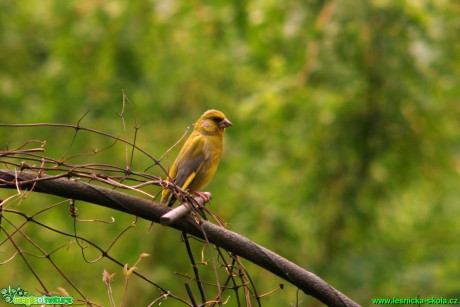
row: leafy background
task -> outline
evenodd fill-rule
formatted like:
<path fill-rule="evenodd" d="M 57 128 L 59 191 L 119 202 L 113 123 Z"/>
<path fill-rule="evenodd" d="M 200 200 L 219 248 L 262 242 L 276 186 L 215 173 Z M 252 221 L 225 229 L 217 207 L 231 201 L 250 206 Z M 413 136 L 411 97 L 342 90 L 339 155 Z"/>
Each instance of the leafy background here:
<path fill-rule="evenodd" d="M 216 176 L 207 189 L 214 193 L 212 208 L 233 230 L 309 269 L 358 302 L 368 306 L 372 297 L 460 297 L 459 183 L 460 159 L 458 132 L 460 128 L 460 2 L 447 0 L 407 1 L 376 0 L 368 1 L 233 1 L 229 2 L 160 0 L 117 1 L 7 1 L 0 1 L 0 98 L 2 123 L 60 122 L 74 124 L 89 110 L 81 125 L 123 136 L 122 120 L 115 114 L 121 112 L 122 89 L 133 103 L 140 128 L 137 145 L 159 158 L 206 108 L 220 109 L 235 124 L 226 132 L 226 152 Z M 178 232 L 159 227 L 149 232 L 148 223 L 141 221 L 126 239 L 118 243 L 114 252 L 131 265 L 143 251 L 153 255 L 142 261 L 142 273 L 151 272 L 152 279 L 172 288 L 182 282 L 172 271 L 188 270 Z M 78 248 L 60 251 L 55 259 L 78 278 L 79 285 L 99 304 L 108 305 L 107 291 L 101 280 L 102 267 L 118 271 L 116 297 L 119 302 L 123 287 L 121 270 L 106 262 L 91 265 L 83 262 Z M 47 156 L 61 157 L 74 132 L 63 129 L 0 128 L 1 146 L 11 148 L 31 139 L 47 140 Z M 83 204 L 79 206 L 80 216 L 109 220 L 111 215 L 117 218 L 115 225 L 86 225 L 80 230 L 100 243 L 112 239 L 132 218 Z M 31 293 L 37 288 L 19 259 L 0 267 L 0 287 L 16 283 Z M 144 283 L 131 283 L 127 301 L 146 306 L 159 292 Z M 72 153 L 88 152 L 108 145 L 108 140 L 80 133 Z M 261 293 L 274 288 L 282 281 L 246 263 Z M 290 287 L 264 298 L 263 303 L 280 306 L 295 302 L 295 290 Z M 85 162 L 101 159 L 122 166 L 126 164 L 123 146 L 112 148 L 110 155 L 85 156 Z M 66 208 L 50 213 L 47 221 L 64 228 L 72 223 Z M 59 201 L 42 195 L 34 195 L 33 200 L 20 204 L 21 211 Z M 38 233 L 42 246 L 51 248 L 62 237 Z M 45 271 L 43 277 L 55 287 L 67 287 L 63 280 Z M 137 154 L 132 168 L 141 171 L 151 162 Z M 131 138 L 134 110 L 127 115 Z M 163 163 L 172 163 L 177 147 Z M 0 255 L 11 255 L 4 244 Z M 303 302 L 315 301 L 301 295 Z M 159 169 L 150 170 L 162 176 Z M 4 198 L 10 192 L 0 191 Z"/>

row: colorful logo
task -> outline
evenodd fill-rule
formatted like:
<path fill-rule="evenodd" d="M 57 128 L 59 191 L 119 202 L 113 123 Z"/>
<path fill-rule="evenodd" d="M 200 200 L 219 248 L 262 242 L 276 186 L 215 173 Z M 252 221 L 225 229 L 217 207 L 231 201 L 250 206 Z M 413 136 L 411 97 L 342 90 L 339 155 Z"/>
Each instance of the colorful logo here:
<path fill-rule="evenodd" d="M 29 306 L 32 305 L 58 305 L 73 304 L 73 298 L 68 296 L 51 296 L 41 295 L 43 296 L 27 295 L 29 293 L 20 287 L 14 288 L 9 285 L 8 288 L 2 288 L 0 291 L 1 294 L 6 303 Z"/>

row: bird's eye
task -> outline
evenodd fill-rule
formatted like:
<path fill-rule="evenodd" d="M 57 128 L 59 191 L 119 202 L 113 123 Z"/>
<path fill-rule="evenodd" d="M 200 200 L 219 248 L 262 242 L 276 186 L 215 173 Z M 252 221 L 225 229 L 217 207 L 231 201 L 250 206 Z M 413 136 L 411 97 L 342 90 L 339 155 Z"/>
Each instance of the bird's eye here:
<path fill-rule="evenodd" d="M 215 116 L 211 118 L 212 120 L 218 123 L 218 122 L 222 121 L 222 118 L 218 117 L 219 116 Z"/>

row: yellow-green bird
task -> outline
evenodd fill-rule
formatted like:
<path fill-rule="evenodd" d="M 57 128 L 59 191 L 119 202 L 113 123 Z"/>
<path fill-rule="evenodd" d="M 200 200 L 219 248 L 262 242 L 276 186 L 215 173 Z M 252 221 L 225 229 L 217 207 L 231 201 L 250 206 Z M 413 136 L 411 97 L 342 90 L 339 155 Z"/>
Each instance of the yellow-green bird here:
<path fill-rule="evenodd" d="M 184 190 L 188 190 L 191 193 L 200 194 L 199 191 L 205 187 L 213 177 L 219 164 L 223 151 L 224 143 L 223 141 L 225 129 L 233 124 L 227 119 L 223 113 L 217 110 L 208 110 L 198 119 L 194 125 L 194 130 L 183 146 L 172 166 L 168 175 L 168 180 L 173 182 Z M 169 189 L 163 189 L 162 194 L 161 203 L 166 204 L 171 207 L 176 199 Z"/>

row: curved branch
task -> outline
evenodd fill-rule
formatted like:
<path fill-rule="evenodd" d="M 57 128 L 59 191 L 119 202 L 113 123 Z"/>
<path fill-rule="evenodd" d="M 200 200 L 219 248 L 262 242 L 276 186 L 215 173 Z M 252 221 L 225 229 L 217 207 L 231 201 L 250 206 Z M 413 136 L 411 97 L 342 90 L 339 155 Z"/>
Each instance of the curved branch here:
<path fill-rule="evenodd" d="M 206 235 L 206 238 L 212 243 L 248 260 L 280 277 L 299 288 L 307 294 L 330 306 L 359 306 L 358 304 L 328 284 L 318 276 L 305 270 L 297 265 L 269 250 L 236 233 L 203 220 L 202 225 L 197 224 L 192 217 L 188 216 L 173 223 L 169 226 L 197 237 L 204 239 L 203 231 Z M 14 189 L 29 190 L 87 202 L 135 215 L 158 224 L 162 215 L 172 209 L 156 202 L 82 182 L 77 179 L 65 178 L 59 178 L 28 172 L 20 172 L 8 170 L 0 170 L 0 187 Z"/>

